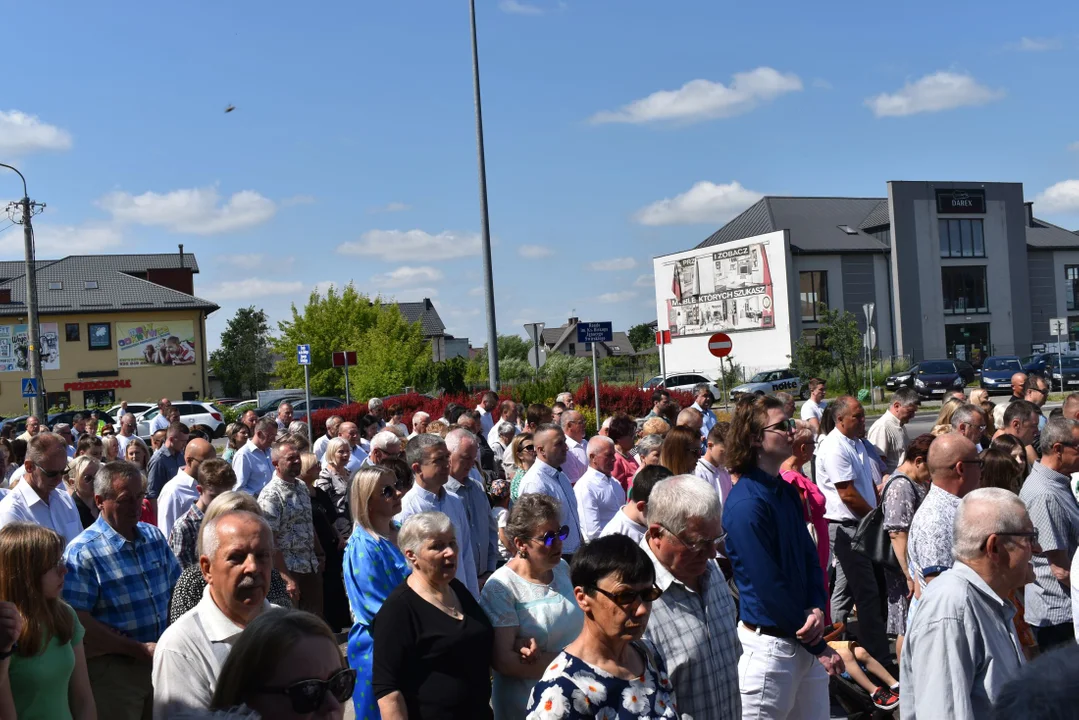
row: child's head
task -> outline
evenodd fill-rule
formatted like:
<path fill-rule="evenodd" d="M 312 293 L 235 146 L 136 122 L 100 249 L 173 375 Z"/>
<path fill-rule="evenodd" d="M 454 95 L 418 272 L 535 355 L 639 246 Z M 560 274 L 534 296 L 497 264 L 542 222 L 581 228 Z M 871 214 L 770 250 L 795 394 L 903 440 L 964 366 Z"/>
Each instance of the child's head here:
<path fill-rule="evenodd" d="M 717 422 L 708 433 L 707 442 L 706 456 L 710 463 L 717 467 L 723 467 L 725 456 L 725 438 L 730 428 L 730 422 Z"/>

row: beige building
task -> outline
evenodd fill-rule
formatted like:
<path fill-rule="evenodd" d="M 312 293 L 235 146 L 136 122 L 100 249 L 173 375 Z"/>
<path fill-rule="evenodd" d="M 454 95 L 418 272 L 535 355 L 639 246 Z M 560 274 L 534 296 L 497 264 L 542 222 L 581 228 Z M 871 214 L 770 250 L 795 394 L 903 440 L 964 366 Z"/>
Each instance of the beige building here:
<path fill-rule="evenodd" d="M 161 397 L 192 400 L 208 396 L 205 320 L 219 306 L 193 295 L 193 275 L 199 272 L 195 256 L 184 253 L 182 244 L 177 254 L 77 256 L 37 261 L 40 343 L 44 387 L 49 407 L 107 407 L 122 401 L 154 401 Z M 23 262 L 0 262 L 0 416 L 25 415 L 28 401 L 22 397 L 22 381 L 28 377 L 26 285 Z"/>

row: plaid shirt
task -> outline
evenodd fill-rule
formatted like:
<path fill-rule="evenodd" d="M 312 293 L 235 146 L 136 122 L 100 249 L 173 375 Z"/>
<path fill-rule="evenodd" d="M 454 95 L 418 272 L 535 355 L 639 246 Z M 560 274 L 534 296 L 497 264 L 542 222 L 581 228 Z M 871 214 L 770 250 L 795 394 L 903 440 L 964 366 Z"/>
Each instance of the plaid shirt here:
<path fill-rule="evenodd" d="M 174 524 L 168 540 L 169 546 L 175 554 L 183 569 L 198 562 L 197 543 L 199 532 L 204 515 L 203 511 L 198 508 L 194 503 Z"/>
<path fill-rule="evenodd" d="M 656 584 L 664 592 L 653 604 L 644 638 L 654 643 L 664 659 L 678 702 L 678 711 L 695 720 L 738 720 L 742 717 L 738 665 L 742 650 L 737 634 L 737 611 L 724 577 L 717 564 L 709 561 L 705 575 L 701 579 L 703 594 L 693 591 L 676 579 L 657 559 L 648 545 L 646 536 L 640 544 L 655 566 Z"/>
<path fill-rule="evenodd" d="M 103 517 L 99 518 L 67 546 L 64 556 L 67 572 L 63 594 L 63 599 L 77 611 L 85 611 L 104 624 L 139 642 L 157 642 L 168 623 L 168 606 L 173 587 L 181 572 L 180 566 L 159 529 L 147 523 L 138 522 L 135 541 L 129 541 L 110 527 Z"/>

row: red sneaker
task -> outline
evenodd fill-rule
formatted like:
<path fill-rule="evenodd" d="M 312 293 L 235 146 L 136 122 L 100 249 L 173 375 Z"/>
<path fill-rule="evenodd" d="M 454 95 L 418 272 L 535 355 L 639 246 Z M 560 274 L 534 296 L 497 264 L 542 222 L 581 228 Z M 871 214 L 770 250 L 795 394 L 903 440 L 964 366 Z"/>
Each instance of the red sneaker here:
<path fill-rule="evenodd" d="M 897 707 L 900 701 L 899 695 L 890 689 L 883 687 L 878 687 L 872 696 L 872 701 L 875 707 L 882 710 L 892 710 Z"/>

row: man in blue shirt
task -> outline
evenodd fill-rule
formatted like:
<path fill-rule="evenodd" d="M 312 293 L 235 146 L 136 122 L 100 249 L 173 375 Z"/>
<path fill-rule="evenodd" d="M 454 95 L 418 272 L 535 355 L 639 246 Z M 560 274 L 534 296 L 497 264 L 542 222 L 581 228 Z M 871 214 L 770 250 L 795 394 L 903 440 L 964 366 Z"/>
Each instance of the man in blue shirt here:
<path fill-rule="evenodd" d="M 744 649 L 738 668 L 743 717 L 825 719 L 829 718 L 829 675 L 843 672 L 843 661 L 823 640 L 825 625 L 823 609 L 827 600 L 816 550 L 805 526 L 802 504 L 795 489 L 779 477 L 780 464 L 790 456 L 793 421 L 787 418 L 781 400 L 763 395 L 736 408 L 726 440 L 728 468 L 741 476 L 724 503 L 723 524 L 727 531 L 726 549 L 740 596 L 738 637 Z"/>

